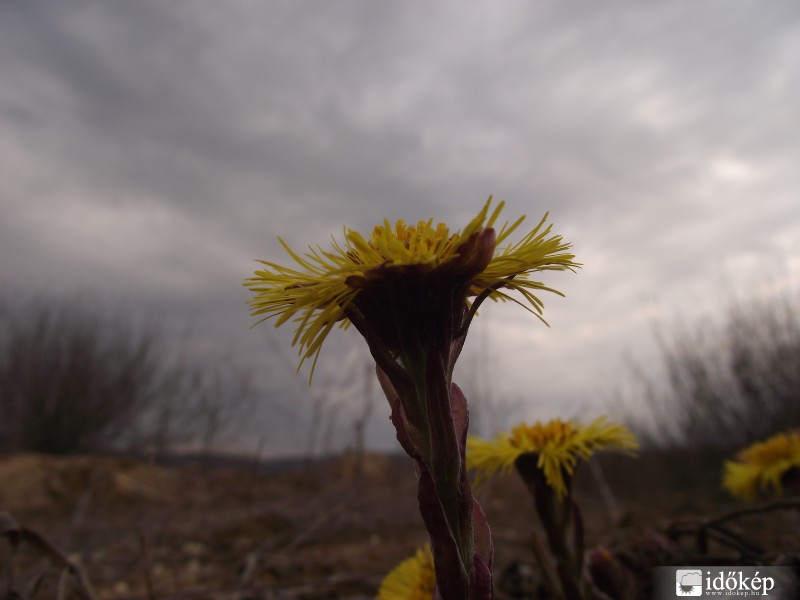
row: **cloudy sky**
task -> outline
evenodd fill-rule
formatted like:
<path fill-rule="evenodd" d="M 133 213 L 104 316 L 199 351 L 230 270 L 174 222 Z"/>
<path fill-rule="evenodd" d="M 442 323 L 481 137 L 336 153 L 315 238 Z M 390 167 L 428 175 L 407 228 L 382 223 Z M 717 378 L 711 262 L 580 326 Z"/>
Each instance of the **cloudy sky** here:
<path fill-rule="evenodd" d="M 527 214 L 532 225 L 548 210 L 556 231 L 573 243 L 582 271 L 550 274 L 545 280 L 568 295 L 545 297 L 548 329 L 519 308 L 492 306 L 483 311 L 465 354 L 460 376 L 473 395 L 512 405 L 528 419 L 603 410 L 602 399 L 625 375 L 625 355 L 645 360 L 653 353 L 652 327 L 716 315 L 732 294 L 745 296 L 767 286 L 798 286 L 800 258 L 800 3 L 787 1 L 563 2 L 324 2 L 43 0 L 0 4 L 0 283 L 7 292 L 83 293 L 103 303 L 124 302 L 163 314 L 168 323 L 190 323 L 196 347 L 220 350 L 255 368 L 268 390 L 258 427 L 270 452 L 288 452 L 306 445 L 310 408 L 329 394 L 328 427 L 346 440 L 352 419 L 348 407 L 360 407 L 366 353 L 355 333 L 334 333 L 310 389 L 304 372 L 296 376 L 288 331 L 251 327 L 242 281 L 255 269 L 254 258 L 284 261 L 277 235 L 299 248 L 341 234 L 343 224 L 366 232 L 385 218 L 438 219 L 460 228 L 490 196 L 507 201 L 506 218 Z M 371 419 L 370 442 L 373 447 L 394 447 L 383 400 Z"/>

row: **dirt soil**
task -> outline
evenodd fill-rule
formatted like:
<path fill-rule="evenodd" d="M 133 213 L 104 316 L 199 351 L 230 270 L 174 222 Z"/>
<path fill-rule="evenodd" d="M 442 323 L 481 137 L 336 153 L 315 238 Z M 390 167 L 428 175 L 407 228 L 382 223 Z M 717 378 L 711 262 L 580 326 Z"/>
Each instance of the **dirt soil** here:
<path fill-rule="evenodd" d="M 20 524 L 42 533 L 86 574 L 98 598 L 119 600 L 184 599 L 241 600 L 296 598 L 373 598 L 383 576 L 427 539 L 415 503 L 415 472 L 407 459 L 382 455 L 346 456 L 280 470 L 247 463 L 221 468 L 198 464 L 170 468 L 135 460 L 105 457 L 54 457 L 19 455 L 0 459 L 0 509 Z M 679 545 L 663 536 L 671 521 L 706 517 L 742 506 L 719 490 L 719 459 L 707 455 L 646 455 L 637 460 L 615 456 L 581 468 L 575 483 L 575 497 L 583 512 L 588 548 L 602 543 L 639 562 L 652 550 L 665 565 Z M 520 482 L 513 476 L 495 481 L 477 494 L 492 526 L 495 549 L 495 580 L 498 598 L 535 597 L 538 584 L 530 537 L 539 530 L 531 501 Z M 39 547 L 21 542 L 15 549 L 0 539 L 0 584 L 30 591 L 29 598 L 57 598 L 63 569 Z M 800 512 L 793 510 L 751 515 L 731 527 L 777 553 L 800 553 Z M 735 554 L 712 545 L 706 552 L 736 562 Z M 688 535 L 686 545 L 691 552 L 697 540 Z"/>

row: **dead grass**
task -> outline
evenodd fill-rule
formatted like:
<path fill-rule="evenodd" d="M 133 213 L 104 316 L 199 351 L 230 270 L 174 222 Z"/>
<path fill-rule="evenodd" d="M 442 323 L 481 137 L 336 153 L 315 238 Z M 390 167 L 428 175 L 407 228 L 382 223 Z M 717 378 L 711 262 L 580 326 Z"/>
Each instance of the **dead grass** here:
<path fill-rule="evenodd" d="M 406 460 L 382 456 L 369 456 L 360 475 L 349 457 L 279 473 L 258 475 L 250 468 L 205 470 L 195 466 L 178 469 L 109 457 L 54 458 L 21 454 L 0 460 L 0 510 L 12 514 L 16 521 L 46 533 L 68 557 L 85 570 L 99 598 L 112 600 L 194 598 L 224 599 L 373 597 L 382 576 L 426 539 L 416 507 L 413 469 Z M 603 486 L 588 468 L 581 469 L 574 492 L 584 511 L 588 544 L 630 545 L 650 531 L 664 531 L 670 519 L 707 516 L 739 506 L 719 490 L 715 459 L 658 455 L 635 460 L 613 458 L 600 462 Z M 531 502 L 520 483 L 514 477 L 496 481 L 478 494 L 492 525 L 496 551 L 496 578 L 501 598 L 515 595 L 507 584 L 510 577 L 533 579 L 530 535 L 536 528 Z M 756 533 L 762 543 L 797 551 L 798 514 L 754 516 L 742 526 Z M 18 556 L 23 578 L 48 568 L 33 554 Z M 51 598 L 57 576 L 53 575 L 33 598 Z"/>

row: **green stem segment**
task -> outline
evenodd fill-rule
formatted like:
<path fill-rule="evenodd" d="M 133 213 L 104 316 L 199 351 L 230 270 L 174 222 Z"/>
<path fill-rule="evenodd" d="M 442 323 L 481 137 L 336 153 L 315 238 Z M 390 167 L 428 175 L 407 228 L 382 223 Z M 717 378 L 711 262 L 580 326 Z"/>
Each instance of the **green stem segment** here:
<path fill-rule="evenodd" d="M 431 541 L 439 596 L 444 600 L 484 600 L 492 597 L 491 570 L 491 542 L 484 514 L 473 498 L 466 473 L 465 446 L 468 423 L 466 400 L 458 387 L 450 382 L 443 352 L 429 352 L 423 366 L 405 356 L 403 362 L 407 376 L 413 383 L 414 397 L 400 397 L 390 375 L 379 367 L 378 374 L 392 409 L 392 419 L 402 446 L 415 461 L 419 477 L 418 498 L 421 514 Z M 407 415 L 411 411 L 416 413 L 413 424 Z"/>
<path fill-rule="evenodd" d="M 577 508 L 568 493 L 563 499 L 547 482 L 543 470 L 538 467 L 538 454 L 526 453 L 518 457 L 514 466 L 534 498 L 536 509 L 545 534 L 550 551 L 555 561 L 555 568 L 560 584 L 561 599 L 566 600 L 586 600 L 585 586 L 583 582 L 582 571 L 583 547 L 581 518 Z M 544 570 L 550 570 L 550 565 L 541 565 Z"/>

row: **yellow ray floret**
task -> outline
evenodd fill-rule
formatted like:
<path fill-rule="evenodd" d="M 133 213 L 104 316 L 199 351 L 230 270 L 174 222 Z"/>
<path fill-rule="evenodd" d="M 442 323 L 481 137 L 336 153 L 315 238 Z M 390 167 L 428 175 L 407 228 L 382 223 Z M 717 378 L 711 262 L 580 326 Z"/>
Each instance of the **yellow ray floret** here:
<path fill-rule="evenodd" d="M 431 219 L 411 226 L 400 220 L 393 226 L 387 221 L 375 227 L 369 239 L 345 227 L 343 245 L 333 239 L 331 250 L 311 246 L 302 256 L 293 251 L 284 240 L 278 239 L 296 265 L 286 266 L 268 261 L 258 261 L 264 266 L 244 283 L 256 294 L 249 302 L 253 315 L 268 319 L 274 317 L 276 327 L 290 320 L 296 326 L 292 345 L 298 345 L 301 361 L 313 356 L 315 361 L 324 340 L 336 323 L 343 327 L 350 325 L 345 313 L 360 291 L 354 283 L 365 276 L 387 271 L 394 267 L 416 266 L 421 277 L 452 261 L 463 259 L 459 252 L 472 235 L 493 227 L 505 203 L 491 210 L 491 196 L 480 212 L 463 230 L 453 232 L 443 223 L 434 224 Z M 514 244 L 503 244 L 522 222 L 523 216 L 511 224 L 506 223 L 496 234 L 495 251 L 487 266 L 467 283 L 472 296 L 484 293 L 494 300 L 512 300 L 524 306 L 541 318 L 543 303 L 534 293 L 542 290 L 562 294 L 530 278 L 533 272 L 552 270 L 572 270 L 579 265 L 573 261 L 574 255 L 567 252 L 571 246 L 559 236 L 551 234 L 552 225 L 545 226 L 547 214 L 535 228 Z M 523 300 L 511 297 L 502 289 L 518 291 Z"/>
<path fill-rule="evenodd" d="M 538 467 L 543 470 L 548 484 L 562 497 L 567 493 L 564 473 L 571 476 L 579 460 L 588 460 L 595 451 L 611 449 L 631 452 L 639 447 L 634 435 L 623 425 L 608 422 L 604 417 L 600 417 L 585 427 L 574 422 L 557 419 L 544 423 L 537 422 L 532 425 L 522 423 L 513 428 L 510 433 L 502 433 L 489 441 L 470 436 L 467 443 L 467 468 L 476 472 L 476 486 L 497 473 L 506 474 L 512 469 L 517 458 L 524 454 L 534 454 L 538 456 Z"/>
<path fill-rule="evenodd" d="M 430 546 L 426 545 L 416 551 L 414 556 L 403 561 L 388 574 L 381 583 L 378 593 L 378 600 L 430 600 L 434 594 L 436 583 L 433 558 Z"/>
<path fill-rule="evenodd" d="M 746 448 L 738 453 L 735 461 L 727 461 L 724 466 L 723 485 L 731 494 L 745 500 L 754 500 L 760 492 L 766 492 L 771 487 L 777 496 L 782 494 L 781 478 L 792 469 L 800 469 L 800 432 L 794 431 L 786 433 L 780 433 Z"/>

